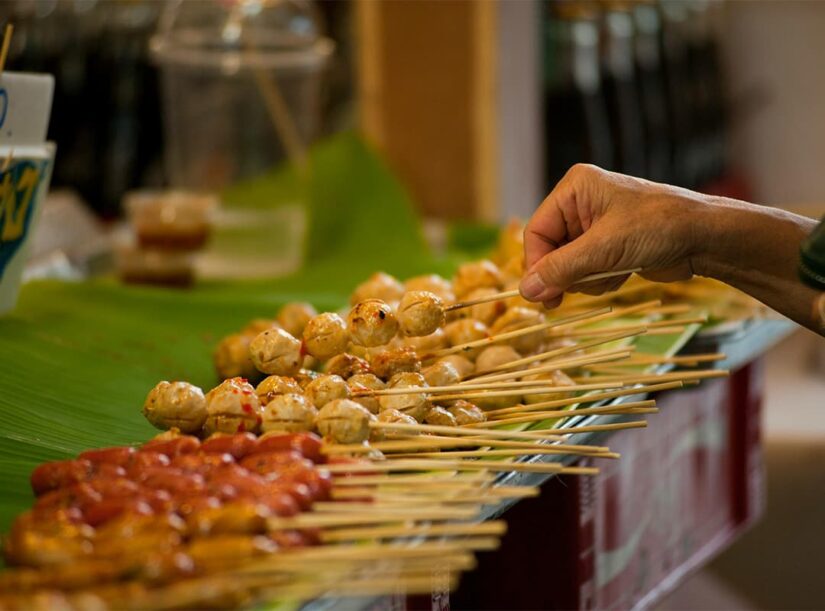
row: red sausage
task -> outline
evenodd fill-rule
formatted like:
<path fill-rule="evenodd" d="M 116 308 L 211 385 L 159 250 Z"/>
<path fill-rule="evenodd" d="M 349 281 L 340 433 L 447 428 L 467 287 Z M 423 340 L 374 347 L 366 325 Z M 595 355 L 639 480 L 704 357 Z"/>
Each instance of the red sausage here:
<path fill-rule="evenodd" d="M 81 507 L 98 502 L 104 498 L 102 494 L 87 483 L 78 483 L 70 486 L 51 491 L 39 497 L 34 504 L 34 509 L 35 513 L 44 513 L 72 507 Z"/>
<path fill-rule="evenodd" d="M 229 453 L 217 454 L 198 454 L 186 454 L 177 456 L 171 460 L 171 466 L 187 472 L 195 472 L 204 473 L 210 471 L 215 468 L 222 467 L 226 465 L 235 463 L 233 458 Z"/>
<path fill-rule="evenodd" d="M 101 464 L 111 464 L 123 467 L 127 466 L 136 452 L 135 448 L 128 446 L 115 447 L 87 450 L 78 455 L 78 458 L 87 460 L 96 465 Z"/>
<path fill-rule="evenodd" d="M 322 501 L 329 500 L 333 482 L 331 474 L 329 472 L 312 469 L 304 472 L 295 474 L 293 481 L 306 485 L 309 489 L 312 501 Z"/>
<path fill-rule="evenodd" d="M 94 527 L 96 527 L 114 518 L 125 514 L 152 515 L 152 510 L 150 505 L 144 500 L 140 498 L 108 498 L 87 507 L 83 513 L 85 522 Z"/>
<path fill-rule="evenodd" d="M 199 495 L 188 497 L 177 499 L 176 511 L 180 516 L 185 517 L 202 510 L 217 508 L 221 506 L 221 500 L 213 496 Z"/>
<path fill-rule="evenodd" d="M 144 488 L 165 490 L 174 496 L 172 497 L 199 495 L 203 493 L 205 489 L 204 477 L 195 473 L 188 473 L 168 467 L 150 468 L 143 471 L 137 480 Z"/>
<path fill-rule="evenodd" d="M 274 491 L 268 494 L 263 495 L 256 499 L 257 503 L 264 506 L 275 515 L 282 517 L 290 517 L 298 514 L 300 510 L 299 505 L 291 495 L 281 491 Z"/>
<path fill-rule="evenodd" d="M 314 499 L 309 487 L 304 484 L 297 482 L 278 482 L 269 486 L 270 492 L 275 492 L 279 491 L 289 495 L 296 503 L 302 511 L 308 510 L 311 506 Z"/>
<path fill-rule="evenodd" d="M 229 454 L 236 460 L 240 460 L 256 447 L 257 439 L 253 434 L 247 432 L 230 435 L 215 435 L 204 441 L 201 446 L 201 451 L 208 454 Z"/>
<path fill-rule="evenodd" d="M 106 478 L 110 479 L 126 477 L 127 472 L 123 467 L 109 463 L 101 463 L 93 465 L 93 473 L 92 478 Z"/>
<path fill-rule="evenodd" d="M 316 463 L 324 462 L 324 456 L 321 452 L 322 440 L 317 435 L 310 433 L 298 433 L 294 434 L 272 435 L 259 439 L 257 444 L 250 454 L 277 452 L 294 451 Z"/>
<path fill-rule="evenodd" d="M 192 436 L 186 435 L 167 440 L 150 441 L 143 445 L 140 451 L 150 451 L 164 454 L 171 458 L 184 454 L 196 453 L 200 447 L 200 440 Z"/>
<path fill-rule="evenodd" d="M 35 495 L 40 495 L 48 491 L 61 487 L 84 481 L 89 477 L 92 471 L 92 464 L 87 460 L 76 460 L 58 461 L 45 463 L 35 468 L 31 475 L 31 485 Z"/>
<path fill-rule="evenodd" d="M 246 468 L 261 475 L 268 476 L 277 476 L 285 467 L 294 468 L 313 469 L 313 463 L 305 458 L 297 452 L 293 451 L 281 451 L 279 452 L 272 452 L 255 454 L 248 456 L 240 462 L 241 466 Z"/>
<path fill-rule="evenodd" d="M 127 469 L 127 473 L 129 477 L 136 478 L 143 471 L 148 468 L 157 467 L 164 467 L 170 465 L 170 458 L 164 454 L 158 452 L 148 451 L 140 451 L 133 455 Z"/>

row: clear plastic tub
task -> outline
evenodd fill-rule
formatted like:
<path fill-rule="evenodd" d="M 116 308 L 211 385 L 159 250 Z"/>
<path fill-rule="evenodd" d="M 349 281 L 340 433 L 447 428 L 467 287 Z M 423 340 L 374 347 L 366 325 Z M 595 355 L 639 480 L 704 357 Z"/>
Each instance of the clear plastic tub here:
<path fill-rule="evenodd" d="M 261 174 L 283 159 L 300 154 L 317 133 L 320 120 L 321 73 L 334 48 L 332 42 L 321 34 L 320 18 L 311 2 L 295 0 L 202 0 L 172 3 L 164 12 L 158 32 L 151 41 L 151 53 L 161 72 L 166 143 L 165 158 L 170 185 L 177 187 L 199 190 L 216 190 L 241 179 Z"/>

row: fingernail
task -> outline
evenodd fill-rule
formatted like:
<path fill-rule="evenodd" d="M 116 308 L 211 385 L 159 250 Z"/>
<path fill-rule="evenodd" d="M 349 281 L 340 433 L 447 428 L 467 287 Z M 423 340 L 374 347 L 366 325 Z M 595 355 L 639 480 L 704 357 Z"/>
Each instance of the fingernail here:
<path fill-rule="evenodd" d="M 538 300 L 546 288 L 541 278 L 538 273 L 534 272 L 524 278 L 521 282 L 519 288 L 521 294 L 525 299 L 532 300 Z"/>

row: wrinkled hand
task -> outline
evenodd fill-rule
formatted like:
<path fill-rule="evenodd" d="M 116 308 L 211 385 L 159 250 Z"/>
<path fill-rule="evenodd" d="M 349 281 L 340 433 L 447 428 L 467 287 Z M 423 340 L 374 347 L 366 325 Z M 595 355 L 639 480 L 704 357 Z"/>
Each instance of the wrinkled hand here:
<path fill-rule="evenodd" d="M 524 231 L 526 273 L 520 285 L 521 294 L 530 301 L 542 301 L 546 307 L 558 307 L 566 290 L 596 295 L 619 288 L 627 279 L 627 275 L 594 282 L 576 284 L 581 278 L 594 273 L 642 268 L 641 275 L 651 280 L 668 281 L 688 279 L 693 273 L 691 258 L 696 255 L 696 246 L 702 243 L 700 224 L 693 222 L 693 211 L 701 202 L 699 195 L 685 190 L 606 171 L 594 166 L 576 164 L 562 179 L 531 218 Z"/>

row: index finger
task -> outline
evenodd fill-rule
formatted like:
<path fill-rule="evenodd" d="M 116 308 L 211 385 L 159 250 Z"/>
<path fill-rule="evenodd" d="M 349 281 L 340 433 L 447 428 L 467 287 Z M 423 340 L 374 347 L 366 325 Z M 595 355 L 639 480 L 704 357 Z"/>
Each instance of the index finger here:
<path fill-rule="evenodd" d="M 568 233 L 565 219 L 552 192 L 536 211 L 526 225 L 524 235 L 525 269 L 529 270 L 534 264 L 546 255 L 563 245 L 567 239 Z"/>

